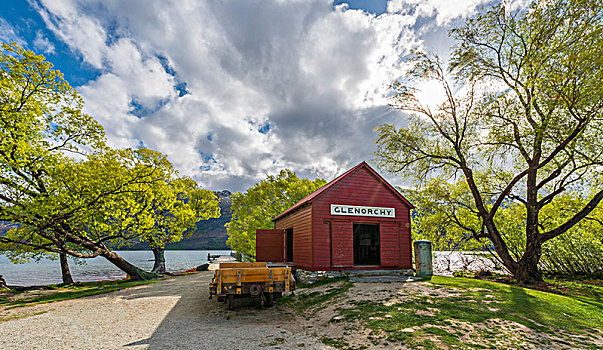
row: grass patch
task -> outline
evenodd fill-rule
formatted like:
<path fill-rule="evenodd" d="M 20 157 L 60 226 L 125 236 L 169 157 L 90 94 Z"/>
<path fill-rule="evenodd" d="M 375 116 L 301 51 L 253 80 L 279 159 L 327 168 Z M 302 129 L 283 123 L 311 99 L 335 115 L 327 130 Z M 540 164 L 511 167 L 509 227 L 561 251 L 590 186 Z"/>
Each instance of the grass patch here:
<path fill-rule="evenodd" d="M 0 323 L 10 321 L 26 318 L 30 317 L 47 313 L 49 311 L 43 311 L 39 312 L 27 315 L 19 315 L 7 317 L 0 317 Z"/>
<path fill-rule="evenodd" d="M 340 349 L 344 349 L 343 348 L 347 349 L 349 348 L 349 344 L 344 340 L 346 339 L 340 338 L 335 339 L 328 337 L 324 337 L 322 338 L 321 339 L 322 343 L 326 345 Z"/>
<path fill-rule="evenodd" d="M 351 288 L 354 285 L 346 280 L 348 279 L 336 278 L 338 279 L 327 279 L 330 280 L 316 286 L 312 285 L 305 288 L 314 288 L 323 285 L 339 282 L 343 282 L 341 285 L 330 288 L 325 291 L 315 291 L 307 293 L 301 293 L 294 295 L 289 295 L 282 298 L 280 302 L 281 304 L 298 309 L 305 309 L 317 306 L 334 299 L 343 294 Z"/>
<path fill-rule="evenodd" d="M 8 308 L 20 307 L 29 305 L 73 299 L 94 295 L 111 292 L 127 288 L 156 282 L 162 279 L 153 279 L 155 280 L 137 281 L 126 280 L 93 282 L 83 282 L 68 286 L 58 284 L 45 286 L 37 290 L 26 289 L 24 290 L 12 290 L 0 295 L 0 306 L 5 306 Z"/>
<path fill-rule="evenodd" d="M 297 289 L 301 289 L 314 288 L 329 284 L 331 284 L 342 281 L 349 281 L 349 277 L 336 277 L 334 278 L 323 278 L 315 282 L 316 283 L 308 284 L 298 283 L 296 286 Z"/>
<path fill-rule="evenodd" d="M 501 348 L 525 348 L 547 340 L 553 343 L 567 342 L 570 347 L 591 348 L 593 343 L 597 338 L 591 334 L 599 330 L 599 341 L 603 330 L 603 303 L 601 299 L 603 292 L 598 285 L 589 289 L 589 295 L 562 295 L 511 285 L 473 279 L 434 276 L 427 284 L 432 291 L 417 295 L 406 295 L 397 302 L 391 303 L 391 300 L 372 300 L 352 301 L 345 307 L 339 309 L 340 316 L 347 322 L 360 322 L 377 334 L 382 334 L 386 340 L 403 343 L 412 348 L 435 349 L 443 347 L 454 348 Z M 521 325 L 528 328 L 530 333 L 536 332 L 543 335 L 545 339 L 531 338 L 520 332 Z M 443 293 L 436 293 L 440 288 Z"/>
<path fill-rule="evenodd" d="M 528 326 L 537 323 L 549 328 L 566 330 L 574 332 L 579 332 L 594 328 L 603 329 L 603 303 L 600 299 L 603 295 L 603 287 L 599 290 L 592 290 L 592 296 L 578 295 L 563 295 L 493 282 L 459 278 L 434 277 L 431 283 L 442 286 L 464 289 L 463 294 L 471 297 L 475 305 L 468 307 L 468 311 L 478 313 L 472 317 L 483 318 L 504 315 L 505 319 L 509 319 Z M 481 289 L 492 295 L 496 300 L 493 306 L 501 310 L 495 313 L 484 307 L 484 292 L 475 291 Z"/>

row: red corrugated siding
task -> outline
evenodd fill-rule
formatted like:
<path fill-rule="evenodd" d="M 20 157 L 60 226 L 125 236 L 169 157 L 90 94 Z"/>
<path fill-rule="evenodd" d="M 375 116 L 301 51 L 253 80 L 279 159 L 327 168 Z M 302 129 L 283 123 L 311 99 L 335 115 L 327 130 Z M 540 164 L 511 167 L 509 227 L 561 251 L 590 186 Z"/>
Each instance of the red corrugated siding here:
<path fill-rule="evenodd" d="M 353 261 L 353 246 L 349 246 L 347 238 L 341 238 L 345 241 L 335 241 L 336 236 L 330 241 L 331 236 L 329 220 L 347 221 L 350 235 L 352 235 L 352 222 L 380 223 L 381 254 L 383 267 L 411 268 L 409 262 L 411 248 L 407 225 L 410 221 L 409 212 L 409 207 L 383 183 L 373 175 L 365 168 L 359 168 L 357 171 L 333 186 L 312 203 L 312 211 L 314 258 L 314 270 L 327 270 L 335 268 L 331 264 L 331 258 L 334 266 L 339 258 L 331 255 L 331 247 L 348 247 L 349 251 L 345 254 Z M 339 204 L 382 207 L 392 207 L 396 209 L 396 218 L 381 218 L 346 216 L 330 216 L 330 204 Z M 333 221 L 333 233 L 337 232 Z"/>
<path fill-rule="evenodd" d="M 313 258 L 312 243 L 312 211 L 310 206 L 309 206 L 275 221 L 275 228 L 280 229 L 284 229 L 293 228 L 293 263 L 298 267 L 309 270 L 313 268 L 312 263 Z"/>

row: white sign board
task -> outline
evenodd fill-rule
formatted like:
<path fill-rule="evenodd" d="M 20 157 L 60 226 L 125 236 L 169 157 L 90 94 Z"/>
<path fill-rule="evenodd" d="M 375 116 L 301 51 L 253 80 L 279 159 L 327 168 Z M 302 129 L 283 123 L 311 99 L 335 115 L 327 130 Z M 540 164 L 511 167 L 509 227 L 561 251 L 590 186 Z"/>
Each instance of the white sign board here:
<path fill-rule="evenodd" d="M 331 204 L 331 215 L 338 215 L 359 216 L 380 217 L 395 218 L 395 208 L 377 207 L 357 206 L 347 205 Z"/>

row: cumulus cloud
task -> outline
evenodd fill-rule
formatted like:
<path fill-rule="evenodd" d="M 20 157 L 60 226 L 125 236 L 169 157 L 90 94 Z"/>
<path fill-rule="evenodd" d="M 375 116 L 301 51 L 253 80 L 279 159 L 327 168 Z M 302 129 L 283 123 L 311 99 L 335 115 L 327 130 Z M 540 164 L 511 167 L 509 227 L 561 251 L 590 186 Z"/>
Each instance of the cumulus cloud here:
<path fill-rule="evenodd" d="M 262 1 L 105 0 L 96 2 L 79 0 L 44 0 L 33 3 L 50 30 L 99 72 L 99 76 L 78 88 L 84 97 L 87 111 L 103 124 L 111 144 L 119 147 L 143 145 L 165 153 L 181 172 L 192 176 L 203 185 L 215 189 L 243 189 L 260 179 L 283 168 L 295 169 L 302 176 L 331 178 L 361 160 L 370 159 L 374 146 L 374 127 L 384 122 L 394 122 L 404 116 L 388 107 L 388 84 L 403 74 L 402 57 L 421 44 L 414 27 L 420 14 L 437 12 L 439 23 L 470 13 L 478 1 L 455 8 L 442 1 L 422 1 L 390 2 L 387 12 L 378 16 L 344 6 L 334 7 L 328 0 Z"/>

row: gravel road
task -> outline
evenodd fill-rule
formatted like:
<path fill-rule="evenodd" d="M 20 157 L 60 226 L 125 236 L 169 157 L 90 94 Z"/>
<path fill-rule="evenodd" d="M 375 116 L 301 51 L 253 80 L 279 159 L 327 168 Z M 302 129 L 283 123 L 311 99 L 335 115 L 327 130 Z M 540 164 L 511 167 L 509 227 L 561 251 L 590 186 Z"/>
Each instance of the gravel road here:
<path fill-rule="evenodd" d="M 3 318 L 9 321 L 0 322 L 0 349 L 223 349 L 331 349 L 306 333 L 296 321 L 275 309 L 258 309 L 254 300 L 236 300 L 236 310 L 228 311 L 223 303 L 218 303 L 216 299 L 208 300 L 208 287 L 213 271 L 207 271 L 184 276 L 172 277 L 160 282 L 96 296 L 2 311 Z"/>

